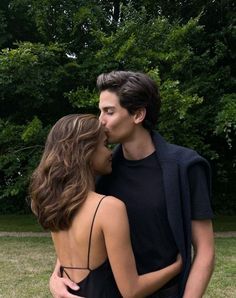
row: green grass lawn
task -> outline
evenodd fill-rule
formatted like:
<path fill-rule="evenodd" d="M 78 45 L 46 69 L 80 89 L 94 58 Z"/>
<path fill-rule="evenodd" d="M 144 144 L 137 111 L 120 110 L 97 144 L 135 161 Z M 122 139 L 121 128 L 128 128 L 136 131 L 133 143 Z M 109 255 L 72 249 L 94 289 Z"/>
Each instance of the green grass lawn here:
<path fill-rule="evenodd" d="M 42 237 L 35 238 L 31 237 L 19 238 L 21 237 L 0 237 L 0 298 L 13 298 L 17 297 L 26 298 L 44 298 L 51 297 L 48 288 L 48 284 L 49 278 L 54 267 L 55 259 L 54 249 L 50 238 Z M 204 298 L 232 298 L 236 297 L 236 238 L 218 238 L 216 241 L 216 266 L 215 271 Z M 36 219 L 33 215 L 0 215 L 0 231 L 15 232 L 43 232 Z M 213 220 L 214 231 L 220 232 L 225 231 L 236 231 L 236 216 L 218 216 Z"/>
<path fill-rule="evenodd" d="M 11 232 L 13 231 L 18 232 L 42 232 L 43 230 L 39 224 L 37 222 L 36 217 L 32 214 L 28 214 L 26 215 L 0 215 L 0 231 L 4 231 Z"/>
<path fill-rule="evenodd" d="M 205 297 L 210 298 L 236 298 L 236 253 L 235 255 L 236 249 L 236 238 L 217 238 L 216 241 L 216 259 L 215 270 L 207 290 Z"/>
<path fill-rule="evenodd" d="M 34 215 L 30 214 L 31 215 L 0 215 L 0 231 L 17 231 L 26 232 L 30 231 L 35 232 L 40 232 L 44 231 L 42 229 L 37 222 L 37 221 Z M 215 216 L 217 217 L 213 220 L 214 230 L 215 231 L 219 232 L 224 231 L 236 231 L 236 216 Z"/>
<path fill-rule="evenodd" d="M 213 221 L 214 231 L 218 232 L 231 231 L 236 231 L 236 216 L 216 216 L 214 220 Z"/>
<path fill-rule="evenodd" d="M 48 288 L 48 284 L 49 278 L 54 267 L 55 259 L 54 249 L 50 238 L 32 238 L 0 237 L 0 296 L 1 297 L 16 298 L 14 297 L 27 298 L 44 298 L 51 297 Z M 216 264 L 215 271 L 204 298 L 232 298 L 236 297 L 236 257 L 235 253 L 236 249 L 236 238 L 220 238 L 216 240 Z"/>
<path fill-rule="evenodd" d="M 35 298 L 39 297 L 42 298 L 51 297 L 48 288 L 49 277 L 53 269 L 55 262 L 55 258 L 54 249 L 50 238 L 42 237 L 44 238 L 30 238 L 0 237 L 0 282 L 0 297 L 5 298 L 14 298 L 18 297 L 23 298 Z"/>

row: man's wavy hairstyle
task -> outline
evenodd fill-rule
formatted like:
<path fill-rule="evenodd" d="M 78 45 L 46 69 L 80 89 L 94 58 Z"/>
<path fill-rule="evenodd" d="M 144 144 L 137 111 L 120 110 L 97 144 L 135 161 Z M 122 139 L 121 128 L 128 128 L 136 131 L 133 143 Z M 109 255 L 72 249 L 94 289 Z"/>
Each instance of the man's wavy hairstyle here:
<path fill-rule="evenodd" d="M 57 121 L 49 133 L 41 160 L 38 166 L 32 175 L 30 187 L 31 205 L 32 210 L 37 217 L 40 224 L 47 230 L 53 231 L 68 230 L 77 211 L 86 199 L 88 193 L 94 186 L 94 178 L 93 171 L 90 165 L 91 158 L 97 147 L 102 131 L 102 127 L 96 116 L 88 114 L 83 115 L 73 114 L 64 117 Z"/>
<path fill-rule="evenodd" d="M 160 110 L 161 104 L 161 100 L 160 96 L 159 89 L 155 81 L 145 74 L 140 72 L 124 71 L 111 71 L 113 72 L 100 74 L 97 79 L 97 87 L 100 93 L 106 90 L 113 92 L 118 96 L 121 106 L 126 109 L 131 115 L 140 108 L 146 108 L 146 114 L 145 118 L 143 122 L 143 127 L 149 130 L 154 129 L 157 122 Z"/>

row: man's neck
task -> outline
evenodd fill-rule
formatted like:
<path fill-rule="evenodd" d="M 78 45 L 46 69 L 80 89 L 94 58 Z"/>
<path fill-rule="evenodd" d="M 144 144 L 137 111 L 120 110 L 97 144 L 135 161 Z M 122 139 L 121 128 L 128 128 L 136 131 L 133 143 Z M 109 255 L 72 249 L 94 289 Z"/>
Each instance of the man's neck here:
<path fill-rule="evenodd" d="M 138 160 L 143 159 L 151 154 L 155 151 L 155 149 L 150 133 L 146 129 L 142 128 L 141 130 L 137 131 L 134 135 L 131 140 L 128 141 L 123 143 L 122 146 L 124 157 L 129 160 Z"/>

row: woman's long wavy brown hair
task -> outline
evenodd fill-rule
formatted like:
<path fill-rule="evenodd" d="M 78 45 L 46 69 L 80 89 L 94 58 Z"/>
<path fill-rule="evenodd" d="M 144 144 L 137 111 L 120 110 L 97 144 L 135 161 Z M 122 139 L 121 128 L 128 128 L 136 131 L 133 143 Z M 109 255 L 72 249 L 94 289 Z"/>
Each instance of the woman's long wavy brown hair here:
<path fill-rule="evenodd" d="M 70 228 L 74 216 L 83 202 L 85 201 L 89 191 L 94 189 L 94 176 L 90 164 L 91 158 L 98 144 L 102 131 L 102 127 L 96 116 L 88 114 L 83 115 L 73 114 L 62 118 L 54 125 L 49 133 L 41 160 L 38 166 L 32 175 L 30 187 L 31 205 L 32 210 L 37 217 L 40 224 L 47 230 L 53 231 L 66 230 Z"/>

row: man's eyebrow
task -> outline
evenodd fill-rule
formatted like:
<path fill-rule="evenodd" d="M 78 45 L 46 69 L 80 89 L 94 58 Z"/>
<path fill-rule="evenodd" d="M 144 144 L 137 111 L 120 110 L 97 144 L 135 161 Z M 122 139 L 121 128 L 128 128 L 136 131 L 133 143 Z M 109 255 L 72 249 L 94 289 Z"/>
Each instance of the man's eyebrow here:
<path fill-rule="evenodd" d="M 111 109 L 115 109 L 115 107 L 113 106 L 103 106 L 105 107 L 100 107 L 101 109 L 106 110 Z"/>

